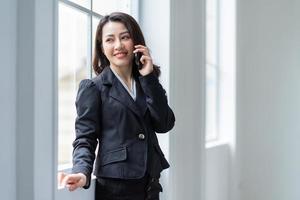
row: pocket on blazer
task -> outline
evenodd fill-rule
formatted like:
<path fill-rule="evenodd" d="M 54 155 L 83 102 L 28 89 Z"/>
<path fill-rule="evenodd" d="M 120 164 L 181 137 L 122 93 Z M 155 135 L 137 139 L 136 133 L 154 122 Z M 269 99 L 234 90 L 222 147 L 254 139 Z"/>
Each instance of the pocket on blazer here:
<path fill-rule="evenodd" d="M 126 147 L 120 147 L 122 148 L 115 149 L 111 151 L 104 153 L 102 156 L 100 165 L 102 166 L 118 162 L 125 161 L 127 158 L 127 151 Z"/>

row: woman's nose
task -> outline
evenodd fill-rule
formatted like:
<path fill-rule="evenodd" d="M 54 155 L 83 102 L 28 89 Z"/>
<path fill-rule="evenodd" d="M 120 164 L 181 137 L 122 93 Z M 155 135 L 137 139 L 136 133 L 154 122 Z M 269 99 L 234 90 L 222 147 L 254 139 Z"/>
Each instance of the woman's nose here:
<path fill-rule="evenodd" d="M 115 46 L 116 47 L 114 48 L 118 50 L 123 48 L 123 45 L 121 41 L 120 40 L 116 40 Z"/>

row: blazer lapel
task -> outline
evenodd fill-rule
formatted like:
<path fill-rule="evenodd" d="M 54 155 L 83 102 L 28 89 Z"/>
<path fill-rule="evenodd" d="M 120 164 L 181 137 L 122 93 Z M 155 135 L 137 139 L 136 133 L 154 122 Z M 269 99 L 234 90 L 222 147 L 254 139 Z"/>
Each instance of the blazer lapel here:
<path fill-rule="evenodd" d="M 137 94 L 136 99 L 136 103 L 138 106 L 140 110 L 142 116 L 144 116 L 146 112 L 147 108 L 146 97 L 140 84 L 138 80 L 136 80 L 136 88 Z"/>
<path fill-rule="evenodd" d="M 141 112 L 140 114 L 139 109 L 136 105 L 134 101 L 130 95 L 126 90 L 122 84 L 118 79 L 113 73 L 109 67 L 107 67 L 103 70 L 102 75 L 103 73 L 103 84 L 112 86 L 111 87 L 109 93 L 110 97 L 111 97 L 118 101 L 127 107 L 133 112 L 140 117 L 142 117 Z"/>
<path fill-rule="evenodd" d="M 132 98 L 128 93 L 124 87 L 117 78 L 116 78 L 111 88 L 110 92 L 110 96 L 113 98 L 126 106 L 136 114 L 139 116 L 141 116 L 139 109 L 135 104 L 134 100 Z"/>

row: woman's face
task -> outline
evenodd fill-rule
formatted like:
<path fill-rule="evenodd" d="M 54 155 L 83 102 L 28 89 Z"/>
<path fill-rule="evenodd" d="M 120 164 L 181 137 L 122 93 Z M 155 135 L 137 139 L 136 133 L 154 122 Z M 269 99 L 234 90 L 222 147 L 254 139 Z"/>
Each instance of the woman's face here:
<path fill-rule="evenodd" d="M 109 61 L 111 66 L 116 67 L 128 67 L 132 66 L 133 56 L 134 45 L 133 41 L 129 32 L 123 23 L 117 22 L 108 22 L 103 26 L 102 35 L 102 44 L 103 52 Z"/>

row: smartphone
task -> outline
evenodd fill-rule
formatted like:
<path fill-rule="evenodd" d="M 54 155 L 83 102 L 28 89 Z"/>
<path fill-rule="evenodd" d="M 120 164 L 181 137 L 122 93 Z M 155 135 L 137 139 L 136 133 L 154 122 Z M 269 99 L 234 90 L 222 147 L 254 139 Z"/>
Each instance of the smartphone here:
<path fill-rule="evenodd" d="M 138 52 L 134 54 L 134 57 L 135 63 L 138 68 L 138 70 L 142 69 L 143 65 L 140 60 L 140 59 L 142 55 L 142 53 L 140 52 Z"/>

